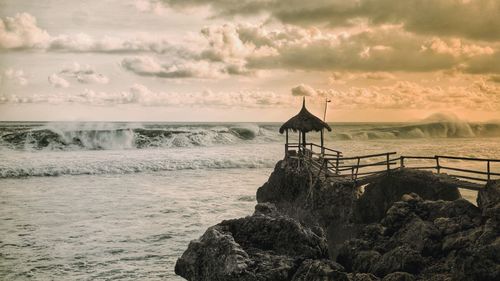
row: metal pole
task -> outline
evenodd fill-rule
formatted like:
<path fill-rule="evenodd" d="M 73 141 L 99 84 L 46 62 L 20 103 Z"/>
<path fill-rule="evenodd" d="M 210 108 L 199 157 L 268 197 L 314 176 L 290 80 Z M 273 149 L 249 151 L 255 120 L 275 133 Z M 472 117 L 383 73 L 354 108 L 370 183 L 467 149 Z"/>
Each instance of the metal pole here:
<path fill-rule="evenodd" d="M 328 103 L 332 101 L 327 99 L 329 98 L 325 98 L 325 103 L 324 118 L 324 122 L 326 122 L 326 118 L 327 108 Z"/>

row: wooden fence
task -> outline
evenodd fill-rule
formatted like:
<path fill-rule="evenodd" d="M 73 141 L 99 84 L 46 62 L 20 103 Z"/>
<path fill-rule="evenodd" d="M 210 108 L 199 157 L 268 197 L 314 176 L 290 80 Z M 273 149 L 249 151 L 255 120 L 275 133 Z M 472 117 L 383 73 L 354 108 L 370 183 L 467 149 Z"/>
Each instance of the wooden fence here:
<path fill-rule="evenodd" d="M 345 177 L 358 182 L 362 183 L 367 181 L 371 178 L 400 168 L 428 170 L 439 173 L 444 173 L 456 179 L 461 179 L 474 182 L 468 186 L 472 189 L 477 190 L 479 185 L 476 182 L 484 183 L 491 180 L 500 179 L 500 171 L 493 171 L 492 164 L 497 163 L 500 169 L 500 159 L 492 159 L 465 157 L 461 157 L 438 155 L 430 157 L 424 156 L 396 156 L 397 152 L 392 152 L 350 157 L 344 157 L 340 151 L 322 147 L 313 143 L 307 143 L 303 146 L 296 143 L 290 143 L 286 148 L 287 157 L 297 158 L 317 172 L 318 176 L 327 177 Z M 470 169 L 464 168 L 464 164 L 471 163 L 480 163 L 484 168 L 483 170 L 477 169 Z M 458 163 L 462 166 L 453 166 L 453 163 Z M 414 160 L 418 160 L 416 164 Z"/>

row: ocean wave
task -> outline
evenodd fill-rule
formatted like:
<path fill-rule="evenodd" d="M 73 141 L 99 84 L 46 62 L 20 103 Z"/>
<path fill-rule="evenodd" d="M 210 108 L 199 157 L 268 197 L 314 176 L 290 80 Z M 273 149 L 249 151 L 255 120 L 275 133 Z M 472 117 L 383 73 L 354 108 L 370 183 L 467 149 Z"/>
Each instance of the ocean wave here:
<path fill-rule="evenodd" d="M 122 125 L 89 123 L 91 124 L 53 124 L 32 128 L 23 128 L 16 130 L 5 130 L 0 136 L 0 145 L 13 149 L 22 150 L 77 150 L 81 149 L 89 150 L 137 149 L 160 147 L 164 148 L 179 147 L 204 146 L 231 144 L 253 141 L 258 141 L 261 136 L 263 141 L 277 140 L 281 137 L 273 133 L 271 129 L 252 124 L 247 124 L 223 126 L 218 125 L 170 126 L 145 126 L 130 124 Z"/>
<path fill-rule="evenodd" d="M 43 155 L 38 156 L 40 157 L 35 156 L 36 161 L 30 161 L 26 158 L 8 162 L 4 164 L 0 164 L 0 178 L 39 177 L 61 176 L 68 175 L 102 175 L 106 174 L 115 175 L 148 172 L 190 170 L 221 169 L 228 169 L 243 168 L 247 169 L 260 168 L 271 168 L 275 165 L 276 159 L 268 158 L 261 158 L 249 157 L 232 159 L 228 158 L 218 159 L 174 159 L 168 158 L 162 159 L 158 158 L 148 159 L 131 158 L 123 159 L 120 157 L 103 157 L 98 160 L 87 161 L 83 161 L 69 157 L 65 157 L 65 159 L 57 159 L 57 162 L 46 161 L 42 159 Z"/>
<path fill-rule="evenodd" d="M 202 147 L 250 143 L 284 142 L 284 136 L 278 133 L 279 124 L 171 124 L 146 124 L 98 123 L 61 123 L 32 126 L 2 127 L 0 123 L 0 149 L 5 148 L 24 151 L 41 150 L 55 151 L 92 150 L 114 150 L 159 148 Z M 500 137 L 500 123 L 471 123 L 454 119 L 445 119 L 441 120 L 429 119 L 419 123 L 391 124 L 332 124 L 333 132 L 325 133 L 325 139 L 332 141 L 347 140 L 408 139 L 431 138 L 463 138 L 486 137 Z M 320 134 L 309 134 L 308 140 L 318 142 Z M 292 133 L 289 138 L 293 142 L 295 137 Z"/>
<path fill-rule="evenodd" d="M 365 140 L 388 139 L 406 139 L 429 138 L 463 138 L 486 137 L 500 137 L 500 123 L 472 123 L 457 121 L 436 121 L 436 122 L 390 125 L 380 126 L 382 125 L 358 126 L 361 128 L 351 127 L 343 130 L 341 128 L 333 134 L 326 136 L 332 140 Z"/>

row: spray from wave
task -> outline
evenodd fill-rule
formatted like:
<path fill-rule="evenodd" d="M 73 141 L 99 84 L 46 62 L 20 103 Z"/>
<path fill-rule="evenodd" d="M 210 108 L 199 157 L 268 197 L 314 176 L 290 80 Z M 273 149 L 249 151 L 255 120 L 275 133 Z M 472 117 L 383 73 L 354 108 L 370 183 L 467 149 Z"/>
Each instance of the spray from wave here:
<path fill-rule="evenodd" d="M 428 138 L 463 138 L 486 137 L 500 137 L 500 123 L 495 122 L 483 123 L 473 123 L 462 120 L 452 114 L 436 113 L 419 122 L 414 123 L 378 125 L 374 124 L 366 125 L 352 126 L 345 130 L 341 130 L 330 138 L 333 140 L 363 140 L 386 139 L 405 139 Z"/>
<path fill-rule="evenodd" d="M 247 141 L 270 141 L 279 137 L 267 128 L 252 124 L 228 125 L 167 125 L 155 124 L 151 125 L 108 123 L 53 123 L 33 128 L 22 128 L 6 130 L 0 135 L 0 143 L 5 147 L 21 150 L 103 150 L 182 147 L 219 145 L 240 143 Z"/>
<path fill-rule="evenodd" d="M 23 124 L 7 125 L 0 123 L 0 149 L 10 149 L 26 151 L 38 150 L 57 151 L 88 150 L 109 150 L 194 147 L 204 147 L 224 145 L 233 145 L 249 143 L 263 143 L 284 142 L 284 137 L 278 133 L 279 124 L 177 124 L 155 123 L 138 124 L 130 123 L 69 123 Z M 388 139 L 449 138 L 500 137 L 500 123 L 496 122 L 480 123 L 472 123 L 461 120 L 454 115 L 435 114 L 419 122 L 414 123 L 384 124 L 332 124 L 333 132 L 325 134 L 326 141 L 353 140 L 367 140 Z M 310 134 L 308 139 L 312 141 L 318 141 L 319 134 Z M 292 141 L 295 136 L 291 135 Z"/>

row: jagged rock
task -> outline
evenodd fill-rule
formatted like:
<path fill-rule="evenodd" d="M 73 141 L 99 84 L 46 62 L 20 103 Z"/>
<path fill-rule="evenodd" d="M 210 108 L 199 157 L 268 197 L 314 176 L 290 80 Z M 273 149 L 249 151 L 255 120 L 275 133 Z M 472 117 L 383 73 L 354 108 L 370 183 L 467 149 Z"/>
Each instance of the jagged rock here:
<path fill-rule="evenodd" d="M 333 221 L 338 225 L 343 225 L 349 220 L 352 214 L 353 205 L 358 193 L 358 189 L 353 187 L 351 182 L 341 178 L 337 180 L 324 181 L 323 179 L 315 179 L 315 174 L 302 166 L 299 169 L 296 164 L 293 160 L 279 161 L 276 165 L 274 170 L 266 183 L 258 189 L 256 198 L 259 203 L 263 203 L 267 202 L 274 203 L 280 212 L 300 221 L 300 222 L 309 226 L 320 226 L 325 230 Z"/>
<path fill-rule="evenodd" d="M 330 260 L 305 260 L 300 266 L 297 270 L 291 281 L 350 281 L 342 266 L 335 262 Z"/>
<path fill-rule="evenodd" d="M 349 273 L 348 276 L 350 281 L 376 281 L 380 280 L 379 278 L 374 275 L 370 273 Z"/>
<path fill-rule="evenodd" d="M 378 261 L 379 261 L 382 255 L 378 252 L 373 250 L 368 250 L 370 251 L 361 251 L 356 254 L 356 258 L 353 262 L 353 271 L 358 272 L 373 272 L 373 265 Z"/>
<path fill-rule="evenodd" d="M 415 217 L 399 229 L 390 239 L 389 243 L 395 246 L 406 246 L 424 255 L 436 255 L 435 253 L 441 251 L 441 246 L 439 242 L 440 237 L 440 233 L 433 223 L 422 220 L 420 217 Z"/>
<path fill-rule="evenodd" d="M 478 194 L 478 207 L 460 197 L 456 189 L 440 181 L 440 177 L 425 172 L 402 170 L 380 178 L 366 187 L 366 191 L 356 204 L 357 189 L 341 181 L 330 184 L 320 181 L 311 181 L 310 170 L 294 168 L 280 161 L 267 183 L 259 189 L 257 195 L 258 203 L 253 216 L 225 221 L 208 229 L 200 239 L 191 242 L 187 250 L 178 261 L 175 269 L 176 273 L 191 281 L 215 280 L 220 281 L 300 281 L 304 280 L 323 281 L 357 281 L 394 280 L 461 281 L 500 280 L 500 188 L 498 182 L 491 182 Z M 328 255 L 326 238 L 330 245 L 330 260 Z M 335 263 L 331 257 L 336 257 Z"/>
<path fill-rule="evenodd" d="M 177 262 L 175 268 L 175 273 L 189 280 L 237 280 L 232 277 L 237 276 L 245 272 L 252 263 L 247 253 L 242 249 L 240 245 L 235 242 L 231 234 L 220 231 L 219 227 L 215 226 L 208 229 L 201 238 L 190 243 L 188 248 Z"/>
<path fill-rule="evenodd" d="M 424 258 L 416 251 L 408 247 L 403 246 L 399 246 L 384 254 L 380 260 L 373 266 L 373 273 L 378 276 L 382 277 L 394 272 L 402 271 L 414 274 L 418 274 L 422 269 L 425 263 Z"/>
<path fill-rule="evenodd" d="M 404 272 L 395 272 L 385 276 L 382 280 L 383 281 L 414 281 L 415 279 L 416 278 L 412 275 L 408 273 Z"/>
<path fill-rule="evenodd" d="M 363 223 L 371 223 L 380 221 L 394 202 L 399 201 L 404 194 L 414 193 L 418 194 L 421 198 L 428 200 L 454 200 L 460 198 L 460 194 L 456 186 L 440 180 L 440 178 L 431 172 L 405 169 L 397 170 L 385 176 L 382 176 L 366 186 L 363 194 L 357 201 L 355 211 L 355 217 L 358 222 Z"/>
<path fill-rule="evenodd" d="M 343 243 L 339 250 L 339 253 L 336 259 L 337 262 L 344 266 L 346 270 L 350 272 L 354 271 L 354 265 L 356 262 L 356 259 L 359 253 L 363 251 L 367 251 L 371 250 L 372 246 L 368 241 L 361 239 L 351 239 Z M 361 262 L 356 263 L 358 264 Z"/>
<path fill-rule="evenodd" d="M 269 203 L 268 202 L 264 203 L 259 203 L 255 206 L 255 210 L 254 214 L 257 215 L 261 215 L 274 216 L 272 217 L 278 216 L 280 215 L 276 207 L 273 203 Z"/>
<path fill-rule="evenodd" d="M 212 280 L 230 281 L 237 280 L 274 280 L 289 280 L 304 259 L 327 259 L 327 245 L 324 237 L 320 237 L 308 228 L 304 227 L 296 221 L 285 216 L 273 217 L 262 215 L 255 215 L 249 217 L 224 221 L 217 225 L 208 229 L 206 233 L 199 239 L 191 242 L 188 248 L 177 262 L 175 269 L 175 273 L 191 281 Z"/>
<path fill-rule="evenodd" d="M 244 218 L 229 220 L 221 222 L 218 226 L 225 231 L 231 233 L 237 243 L 241 245 L 244 249 L 253 248 L 269 251 L 284 255 L 308 258 L 328 258 L 328 253 L 326 239 L 317 235 L 310 229 L 303 226 L 295 220 L 287 217 L 251 216 Z"/>
<path fill-rule="evenodd" d="M 500 216 L 500 212 L 499 214 L 500 209 L 499 204 L 500 206 L 500 180 L 494 180 L 496 181 L 491 181 L 486 184 L 485 188 L 481 189 L 478 193 L 477 202 L 478 206 L 482 211 L 484 216 L 496 216 L 498 220 Z M 491 212 L 487 211 L 491 210 Z"/>

